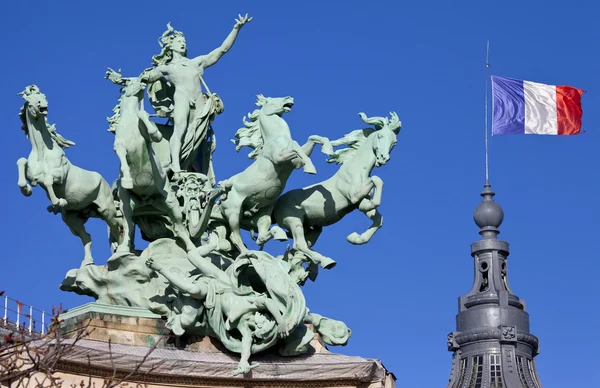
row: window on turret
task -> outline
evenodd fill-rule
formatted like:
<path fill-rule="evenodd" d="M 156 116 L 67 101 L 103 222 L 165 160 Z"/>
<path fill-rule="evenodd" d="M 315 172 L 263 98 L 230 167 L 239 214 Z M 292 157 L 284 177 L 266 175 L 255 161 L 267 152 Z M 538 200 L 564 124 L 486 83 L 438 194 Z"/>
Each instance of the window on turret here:
<path fill-rule="evenodd" d="M 489 271 L 489 266 L 487 262 L 483 260 L 480 264 L 480 269 L 482 280 L 481 279 L 481 284 L 479 290 L 479 292 L 484 292 L 488 290 L 489 286 L 489 281 L 488 277 Z"/>
<path fill-rule="evenodd" d="M 502 261 L 501 264 L 501 277 L 504 288 L 508 291 L 511 292 L 510 288 L 508 285 L 507 276 L 507 272 L 506 261 Z"/>
<path fill-rule="evenodd" d="M 501 356 L 498 354 L 489 354 L 490 376 L 490 388 L 504 388 L 501 372 Z"/>
<path fill-rule="evenodd" d="M 535 388 L 541 388 L 540 384 L 539 383 L 539 379 L 536 373 L 535 366 L 533 360 L 527 359 L 527 364 L 529 369 L 530 375 L 533 381 L 534 385 Z"/>
<path fill-rule="evenodd" d="M 523 388 L 537 388 L 532 384 L 534 383 L 530 383 L 531 379 L 528 373 L 529 372 L 527 364 L 527 359 L 521 356 L 517 356 L 516 358 L 517 366 L 518 373 L 521 384 Z"/>
<path fill-rule="evenodd" d="M 471 380 L 468 387 L 471 388 L 481 388 L 483 381 L 483 360 L 484 360 L 482 355 L 472 357 L 472 369 Z"/>
<path fill-rule="evenodd" d="M 456 383 L 453 388 L 462 388 L 464 381 L 467 369 L 466 367 L 467 365 L 467 358 L 462 358 L 460 361 L 459 375 Z"/>

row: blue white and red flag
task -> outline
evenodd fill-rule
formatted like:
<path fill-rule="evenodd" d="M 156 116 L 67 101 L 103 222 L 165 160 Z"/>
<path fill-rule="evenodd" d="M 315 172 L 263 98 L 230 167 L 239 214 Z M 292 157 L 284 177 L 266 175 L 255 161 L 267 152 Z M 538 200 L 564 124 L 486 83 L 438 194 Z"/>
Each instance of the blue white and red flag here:
<path fill-rule="evenodd" d="M 581 97 L 584 91 L 570 86 L 555 86 L 508 78 L 492 76 L 493 111 L 492 130 L 492 135 L 521 134 L 567 135 L 575 135 L 580 133 L 582 114 Z"/>

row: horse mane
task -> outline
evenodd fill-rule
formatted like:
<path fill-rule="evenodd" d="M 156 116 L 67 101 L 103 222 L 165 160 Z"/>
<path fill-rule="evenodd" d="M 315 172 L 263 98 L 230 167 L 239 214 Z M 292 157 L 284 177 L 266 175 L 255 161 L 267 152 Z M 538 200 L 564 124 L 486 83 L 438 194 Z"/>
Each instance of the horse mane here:
<path fill-rule="evenodd" d="M 19 117 L 22 123 L 21 129 L 25 132 L 26 137 L 29 138 L 29 128 L 28 130 L 26 115 L 27 117 L 27 109 L 29 102 L 28 97 L 34 94 L 38 94 L 43 95 L 40 90 L 36 85 L 28 85 L 23 92 L 19 93 L 25 101 L 24 105 L 20 108 Z M 64 148 L 68 148 L 76 144 L 75 143 L 65 138 L 61 135 L 56 132 L 56 126 L 49 123 L 47 117 L 44 117 L 44 123 L 49 134 L 52 140 L 56 142 L 59 147 Z"/>
<path fill-rule="evenodd" d="M 108 132 L 116 133 L 116 127 L 120 119 L 121 115 L 121 103 L 123 99 L 124 94 L 124 90 L 122 88 L 121 90 L 121 94 L 118 100 L 117 105 L 113 108 L 112 113 L 113 111 L 113 116 L 109 117 L 107 117 L 107 121 L 109 124 Z"/>
<path fill-rule="evenodd" d="M 368 138 L 372 134 L 377 131 L 384 130 L 391 130 L 397 135 L 401 127 L 401 123 L 396 113 L 394 112 L 390 112 L 391 119 L 384 117 L 367 117 L 365 113 L 361 112 L 359 115 L 364 123 L 374 126 L 376 128 L 367 128 L 353 131 L 341 138 L 330 143 L 334 147 L 342 145 L 347 145 L 348 147 L 333 152 L 327 162 L 332 163 L 342 164 L 352 159 L 358 150 Z"/>
<path fill-rule="evenodd" d="M 64 148 L 68 148 L 76 144 L 69 140 L 64 138 L 63 136 L 56 132 L 56 126 L 49 123 L 46 117 L 44 119 L 46 127 L 50 135 L 51 139 L 57 143 L 59 147 Z M 27 126 L 26 114 L 28 101 L 20 108 L 19 117 L 22 123 L 21 129 L 25 132 L 26 137 L 29 138 L 29 130 Z"/>
<path fill-rule="evenodd" d="M 259 120 L 260 109 L 256 109 L 252 113 L 248 113 L 247 117 L 251 121 L 247 121 L 245 115 L 243 118 L 244 127 L 240 128 L 235 134 L 236 140 L 231 140 L 236 146 L 236 152 L 239 152 L 242 147 L 246 146 L 254 149 L 248 155 L 249 158 L 256 159 L 262 149 L 264 143 L 261 132 L 261 128 Z M 258 95 L 256 105 L 260 107 L 264 106 L 268 100 L 262 95 Z"/>
<path fill-rule="evenodd" d="M 19 117 L 22 123 L 21 130 L 23 130 L 27 138 L 29 138 L 29 131 L 27 126 L 26 117 L 26 111 L 28 102 L 26 101 L 22 107 L 21 108 L 19 113 Z"/>
<path fill-rule="evenodd" d="M 330 142 L 333 147 L 344 145 L 348 147 L 334 151 L 327 160 L 328 163 L 342 164 L 352 159 L 358 150 L 365 142 L 370 135 L 376 131 L 376 129 L 370 128 L 355 130 L 345 135 L 341 138 Z"/>

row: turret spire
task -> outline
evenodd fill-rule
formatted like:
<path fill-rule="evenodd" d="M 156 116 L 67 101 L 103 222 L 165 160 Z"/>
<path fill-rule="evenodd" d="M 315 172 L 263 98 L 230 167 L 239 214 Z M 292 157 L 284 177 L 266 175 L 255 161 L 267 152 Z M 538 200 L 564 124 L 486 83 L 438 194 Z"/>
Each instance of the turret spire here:
<path fill-rule="evenodd" d="M 475 277 L 472 288 L 468 294 L 459 298 L 459 312 L 456 318 L 456 330 L 448 335 L 448 350 L 453 352 L 453 365 L 448 388 L 541 388 L 533 358 L 538 354 L 538 338 L 529 333 L 529 316 L 524 307 L 524 301 L 513 294 L 508 282 L 507 258 L 509 254 L 509 246 L 507 242 L 497 239 L 504 216 L 503 210 L 493 199 L 495 193 L 487 182 L 481 195 L 483 199 L 474 211 L 474 218 L 482 238 L 471 245 L 471 254 L 474 259 Z"/>

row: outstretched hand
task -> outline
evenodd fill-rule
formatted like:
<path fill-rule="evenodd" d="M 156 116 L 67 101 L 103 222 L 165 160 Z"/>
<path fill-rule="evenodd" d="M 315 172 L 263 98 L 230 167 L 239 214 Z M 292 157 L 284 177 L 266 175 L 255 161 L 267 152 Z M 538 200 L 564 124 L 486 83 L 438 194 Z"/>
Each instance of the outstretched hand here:
<path fill-rule="evenodd" d="M 253 369 L 259 366 L 261 364 L 255 363 L 251 365 L 250 365 L 248 361 L 246 360 L 240 360 L 239 365 L 238 363 L 238 368 L 233 371 L 232 374 L 234 376 L 241 375 L 239 374 L 244 375 L 248 373 Z"/>
<path fill-rule="evenodd" d="M 249 22 L 253 19 L 253 17 L 249 17 L 246 13 L 243 17 L 240 13 L 235 20 L 234 30 L 235 29 L 239 29 L 244 25 Z"/>
<path fill-rule="evenodd" d="M 146 265 L 150 268 L 155 271 L 160 272 L 162 268 L 163 267 L 156 262 L 155 262 L 153 258 L 148 258 L 146 261 Z"/>
<path fill-rule="evenodd" d="M 108 68 L 105 74 L 105 78 L 116 84 L 122 84 L 123 82 L 121 70 L 116 71 L 111 68 Z"/>

